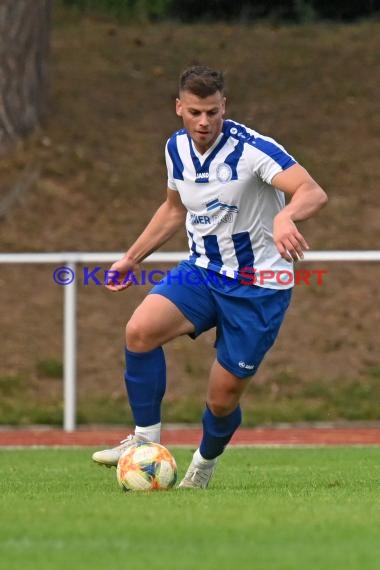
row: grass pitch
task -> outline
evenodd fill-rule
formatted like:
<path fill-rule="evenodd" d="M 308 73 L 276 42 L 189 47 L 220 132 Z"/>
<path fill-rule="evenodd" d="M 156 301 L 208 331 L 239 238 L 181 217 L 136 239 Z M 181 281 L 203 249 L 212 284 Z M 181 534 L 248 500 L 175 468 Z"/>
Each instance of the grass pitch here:
<path fill-rule="evenodd" d="M 208 491 L 178 490 L 155 493 L 124 493 L 117 485 L 115 471 L 92 465 L 90 449 L 28 449 L 0 450 L 0 537 L 1 567 L 7 570 L 97 569 L 115 566 L 136 570 L 145 569 L 216 570 L 233 569 L 286 570 L 378 570 L 380 555 L 380 447 L 369 448 L 229 449 L 222 459 Z M 191 450 L 173 449 L 182 476 L 191 457 Z"/>

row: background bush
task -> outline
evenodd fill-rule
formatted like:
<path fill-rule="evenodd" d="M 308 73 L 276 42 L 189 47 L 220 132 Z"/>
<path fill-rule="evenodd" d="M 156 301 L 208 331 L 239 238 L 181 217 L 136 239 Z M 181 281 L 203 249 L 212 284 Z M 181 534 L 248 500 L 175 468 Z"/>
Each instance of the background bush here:
<path fill-rule="evenodd" d="M 217 0 L 154 0 L 60 0 L 65 5 L 75 7 L 83 11 L 96 11 L 109 14 L 120 20 L 145 20 L 150 21 L 166 19 L 176 19 L 186 22 L 193 22 L 201 20 L 238 21 L 250 21 L 265 18 L 277 19 L 284 21 L 302 22 L 319 19 L 326 19 L 342 21 L 351 21 L 372 16 L 377 17 L 380 11 L 378 0 L 333 0 L 276 0 Z"/>

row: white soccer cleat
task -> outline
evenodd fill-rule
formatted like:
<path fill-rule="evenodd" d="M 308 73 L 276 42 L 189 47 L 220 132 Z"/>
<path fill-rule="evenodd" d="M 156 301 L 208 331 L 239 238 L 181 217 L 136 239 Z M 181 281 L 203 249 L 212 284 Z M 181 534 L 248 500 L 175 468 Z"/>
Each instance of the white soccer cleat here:
<path fill-rule="evenodd" d="M 214 472 L 216 465 L 217 459 L 211 461 L 209 460 L 200 462 L 193 459 L 184 477 L 178 486 L 180 488 L 197 488 L 206 489 Z"/>
<path fill-rule="evenodd" d="M 145 440 L 144 438 L 131 434 L 128 437 L 120 442 L 120 445 L 113 448 L 103 450 L 95 452 L 92 456 L 92 460 L 100 465 L 104 465 L 108 467 L 117 466 L 120 457 L 125 450 L 137 443 L 144 442 Z"/>

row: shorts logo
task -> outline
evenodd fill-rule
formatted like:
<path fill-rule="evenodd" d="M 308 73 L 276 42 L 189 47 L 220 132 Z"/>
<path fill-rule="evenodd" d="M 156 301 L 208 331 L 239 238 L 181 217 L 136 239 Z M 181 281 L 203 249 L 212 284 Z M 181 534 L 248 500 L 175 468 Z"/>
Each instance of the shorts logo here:
<path fill-rule="evenodd" d="M 227 164 L 226 163 L 222 163 L 217 166 L 216 172 L 216 176 L 219 182 L 224 183 L 226 183 L 230 181 L 232 177 L 232 171 L 231 167 Z"/>
<path fill-rule="evenodd" d="M 239 361 L 238 365 L 239 365 L 240 368 L 243 368 L 247 370 L 252 370 L 256 367 L 255 366 L 254 364 L 248 364 L 243 361 Z"/>

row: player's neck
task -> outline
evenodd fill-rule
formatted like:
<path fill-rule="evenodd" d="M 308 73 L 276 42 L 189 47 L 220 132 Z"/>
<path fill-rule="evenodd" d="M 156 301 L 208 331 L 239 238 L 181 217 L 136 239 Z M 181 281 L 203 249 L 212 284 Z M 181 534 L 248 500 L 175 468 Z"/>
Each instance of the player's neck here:
<path fill-rule="evenodd" d="M 193 140 L 194 147 L 195 147 L 198 152 L 202 155 L 206 153 L 209 149 L 215 145 L 215 143 L 218 139 L 220 137 L 221 131 L 213 138 L 213 139 L 206 144 L 204 145 L 200 145 L 195 141 Z"/>

